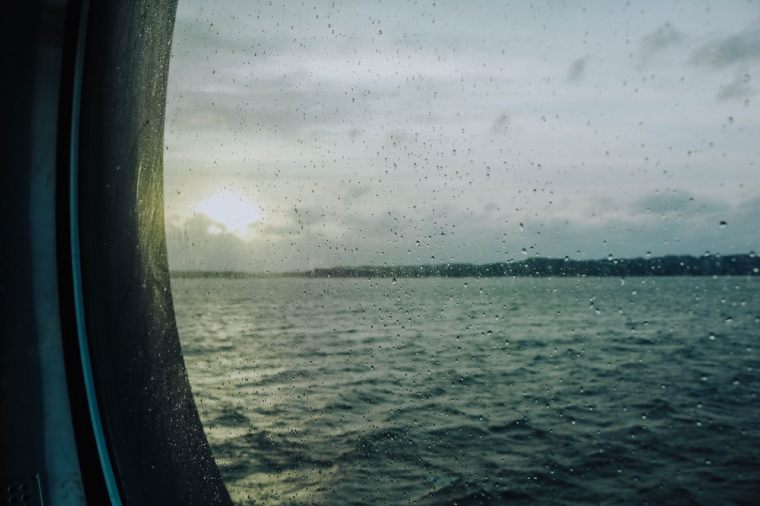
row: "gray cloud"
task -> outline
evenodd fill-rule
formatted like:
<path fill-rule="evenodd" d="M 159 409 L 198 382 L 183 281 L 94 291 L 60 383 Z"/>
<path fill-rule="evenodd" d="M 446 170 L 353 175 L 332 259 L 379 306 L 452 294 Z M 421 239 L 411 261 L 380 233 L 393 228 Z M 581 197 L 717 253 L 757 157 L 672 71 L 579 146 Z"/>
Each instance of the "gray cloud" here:
<path fill-rule="evenodd" d="M 587 258 L 638 256 L 650 252 L 656 255 L 712 252 L 737 253 L 756 249 L 760 226 L 756 219 L 760 212 L 760 198 L 745 199 L 733 207 L 729 203 L 674 190 L 649 196 L 634 202 L 622 213 L 593 221 L 555 214 L 515 216 L 509 213 L 510 204 L 487 203 L 476 210 L 464 210 L 452 204 L 442 204 L 433 210 L 416 213 L 404 205 L 379 212 L 353 212 L 348 208 L 336 213 L 318 205 L 290 209 L 279 225 L 254 224 L 252 238 L 245 240 L 225 232 L 222 225 L 199 214 L 181 224 L 168 227 L 167 238 L 172 269 L 269 271 L 275 272 L 341 265 L 438 263 L 452 261 L 493 262 L 536 256 Z"/>
<path fill-rule="evenodd" d="M 642 63 L 646 63 L 657 53 L 681 43 L 685 40 L 685 35 L 669 22 L 666 22 L 658 28 L 642 37 L 639 44 L 639 56 Z"/>
<path fill-rule="evenodd" d="M 579 58 L 572 62 L 567 71 L 566 76 L 566 82 L 575 82 L 579 81 L 584 77 L 589 58 L 587 56 L 585 57 Z"/>
<path fill-rule="evenodd" d="M 651 213 L 663 215 L 675 213 L 679 213 L 693 216 L 701 214 L 720 212 L 728 210 L 730 206 L 726 203 L 706 198 L 696 198 L 691 192 L 680 190 L 666 190 L 641 198 L 634 202 L 631 208 L 634 212 L 645 213 Z"/>
<path fill-rule="evenodd" d="M 520 3 L 504 11 L 502 3 L 439 3 L 433 10 L 429 4 L 396 2 L 316 5 L 182 0 L 173 50 L 167 113 L 167 203 L 171 224 L 168 228 L 172 268 L 278 271 L 343 264 L 496 261 L 528 255 L 593 257 L 656 254 L 744 251 L 759 239 L 739 197 L 748 198 L 751 165 L 757 160 L 758 116 L 735 101 L 755 93 L 743 76 L 752 70 L 757 35 L 740 28 L 753 10 L 744 1 L 730 3 L 720 17 L 685 3 L 672 23 L 673 6 L 654 2 L 635 24 L 627 14 L 560 3 L 547 7 L 547 17 Z M 263 210 L 244 240 L 203 216 L 191 216 L 193 206 L 222 187 L 249 194 Z M 721 71 L 706 73 L 693 62 Z"/>
<path fill-rule="evenodd" d="M 739 72 L 731 82 L 722 86 L 717 95 L 717 99 L 720 101 L 725 101 L 739 99 L 745 99 L 755 94 L 755 90 L 750 84 L 751 76 L 747 73 Z"/>
<path fill-rule="evenodd" d="M 356 105 L 355 97 L 347 98 L 345 88 L 325 82 L 318 91 L 306 82 L 306 75 L 302 72 L 285 75 L 275 78 L 251 78 L 244 82 L 244 86 L 235 87 L 233 91 L 203 90 L 183 91 L 182 96 L 182 107 L 173 108 L 174 113 L 169 119 L 171 127 L 181 130 L 198 129 L 200 120 L 205 122 L 205 128 L 219 128 L 230 132 L 265 133 L 293 136 L 303 133 L 309 129 L 329 125 L 345 125 L 347 132 L 350 127 L 346 120 L 361 114 L 362 100 Z"/>
<path fill-rule="evenodd" d="M 512 119 L 509 113 L 505 112 L 499 114 L 492 124 L 491 123 L 490 132 L 494 135 L 502 135 L 506 133 L 510 130 Z"/>
<path fill-rule="evenodd" d="M 708 65 L 715 68 L 722 68 L 733 64 L 754 63 L 760 61 L 760 22 L 757 21 L 743 30 L 730 35 L 718 37 L 696 49 L 692 52 L 691 59 L 694 63 Z"/>
<path fill-rule="evenodd" d="M 251 249 L 249 245 L 237 236 L 226 231 L 224 225 L 213 220 L 202 214 L 198 214 L 186 220 L 180 225 L 168 225 L 166 229 L 167 246 L 170 263 L 170 267 L 174 270 L 225 270 L 229 269 L 257 271 L 260 267 L 251 255 Z"/>

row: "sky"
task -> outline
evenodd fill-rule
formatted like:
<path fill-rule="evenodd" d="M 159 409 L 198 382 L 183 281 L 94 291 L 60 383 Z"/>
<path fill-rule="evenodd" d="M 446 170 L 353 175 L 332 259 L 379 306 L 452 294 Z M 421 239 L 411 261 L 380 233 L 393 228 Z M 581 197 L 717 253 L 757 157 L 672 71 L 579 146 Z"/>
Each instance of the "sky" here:
<path fill-rule="evenodd" d="M 589 258 L 748 253 L 760 250 L 760 3 L 755 1 L 545 2 L 378 1 L 275 2 L 180 0 L 172 49 L 165 135 L 165 205 L 170 266 L 174 269 L 277 272 L 343 265 L 387 265 L 520 260 L 531 256 Z"/>

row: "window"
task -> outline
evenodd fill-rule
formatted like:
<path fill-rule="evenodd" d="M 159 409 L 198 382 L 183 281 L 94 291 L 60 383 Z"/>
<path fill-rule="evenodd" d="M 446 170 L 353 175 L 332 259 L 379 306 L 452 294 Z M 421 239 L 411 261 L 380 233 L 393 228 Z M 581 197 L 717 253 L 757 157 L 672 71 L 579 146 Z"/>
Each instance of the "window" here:
<path fill-rule="evenodd" d="M 241 504 L 476 503 L 528 500 L 542 503 L 739 502 L 759 497 L 760 383 L 757 338 L 760 331 L 757 162 L 760 131 L 755 79 L 760 61 L 758 12 L 752 3 L 527 4 L 426 2 L 256 4 L 181 0 L 177 17 L 169 83 L 165 155 L 166 224 L 175 310 L 190 380 L 206 433 L 233 500 Z"/>

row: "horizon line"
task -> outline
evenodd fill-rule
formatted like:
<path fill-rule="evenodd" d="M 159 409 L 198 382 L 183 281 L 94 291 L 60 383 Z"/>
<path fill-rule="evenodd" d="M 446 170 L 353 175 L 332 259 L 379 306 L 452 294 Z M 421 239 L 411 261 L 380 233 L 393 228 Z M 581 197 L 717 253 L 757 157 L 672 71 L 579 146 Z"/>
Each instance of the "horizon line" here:
<path fill-rule="evenodd" d="M 588 259 L 575 259 L 568 257 L 534 257 L 482 263 L 464 262 L 448 262 L 415 264 L 377 265 L 368 264 L 358 265 L 336 265 L 329 267 L 314 267 L 304 270 L 276 271 L 256 271 L 225 269 L 170 269 L 170 274 L 180 276 L 187 275 L 199 277 L 248 276 L 253 277 L 268 277 L 307 276 L 317 274 L 340 274 L 344 277 L 352 271 L 359 275 L 361 271 L 373 270 L 379 273 L 403 277 L 407 274 L 411 275 L 413 270 L 423 270 L 419 274 L 425 274 L 429 277 L 437 276 L 444 277 L 458 277 L 444 271 L 435 272 L 434 269 L 449 269 L 453 268 L 484 269 L 491 267 L 502 266 L 518 267 L 524 263 L 544 262 L 546 267 L 550 264 L 578 264 L 613 267 L 625 263 L 637 262 L 652 263 L 668 259 L 678 259 L 682 262 L 680 266 L 686 269 L 685 275 L 697 275 L 701 273 L 693 269 L 698 265 L 684 265 L 683 260 L 696 261 L 729 259 L 741 259 L 757 264 L 753 271 L 738 275 L 750 275 L 757 274 L 760 267 L 760 258 L 752 251 L 748 253 L 734 253 L 730 254 L 708 253 L 701 255 L 675 254 L 658 256 L 612 257 Z M 573 273 L 561 271 L 556 272 L 552 269 L 551 273 L 562 276 L 595 275 L 587 273 Z M 617 272 L 599 272 L 596 276 L 617 276 Z M 542 272 L 528 273 L 518 273 L 512 272 L 508 275 L 542 275 Z M 490 273 L 490 277 L 503 277 L 508 274 Z M 645 275 L 664 275 L 660 272 L 652 272 Z M 482 276 L 488 273 L 480 272 L 476 275 Z M 711 275 L 711 272 L 706 272 L 701 275 Z M 390 272 L 394 269 L 400 271 L 396 273 Z"/>

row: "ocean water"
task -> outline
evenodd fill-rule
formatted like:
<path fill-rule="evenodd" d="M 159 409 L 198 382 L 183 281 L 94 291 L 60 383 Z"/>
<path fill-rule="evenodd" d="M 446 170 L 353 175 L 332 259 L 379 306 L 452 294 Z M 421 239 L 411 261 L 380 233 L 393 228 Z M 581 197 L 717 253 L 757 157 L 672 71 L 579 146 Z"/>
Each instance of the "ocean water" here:
<path fill-rule="evenodd" d="M 243 504 L 760 504 L 760 279 L 736 278 L 440 279 L 172 279 L 174 302 L 186 363 L 205 431 L 234 501 Z"/>

